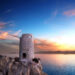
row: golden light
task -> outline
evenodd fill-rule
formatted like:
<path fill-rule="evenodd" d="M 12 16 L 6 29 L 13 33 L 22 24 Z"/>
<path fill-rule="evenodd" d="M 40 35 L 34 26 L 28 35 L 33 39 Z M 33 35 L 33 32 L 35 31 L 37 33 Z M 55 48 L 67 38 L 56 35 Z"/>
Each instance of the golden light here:
<path fill-rule="evenodd" d="M 42 61 L 48 64 L 52 64 L 58 66 L 69 65 L 67 64 L 75 65 L 75 55 L 71 54 L 70 55 L 58 54 L 59 55 L 55 54 L 49 54 L 51 55 L 45 54 L 46 55 L 42 54 L 37 54 L 36 56 L 40 58 L 41 58 Z"/>
<path fill-rule="evenodd" d="M 71 36 L 67 37 L 69 36 L 64 36 L 62 37 L 52 38 L 51 41 L 56 42 L 59 47 L 60 50 L 75 50 L 75 36 L 71 37 L 73 36 L 69 37 Z"/>
<path fill-rule="evenodd" d="M 4 32 L 0 34 L 0 39 L 6 39 L 8 35 L 8 32 Z"/>

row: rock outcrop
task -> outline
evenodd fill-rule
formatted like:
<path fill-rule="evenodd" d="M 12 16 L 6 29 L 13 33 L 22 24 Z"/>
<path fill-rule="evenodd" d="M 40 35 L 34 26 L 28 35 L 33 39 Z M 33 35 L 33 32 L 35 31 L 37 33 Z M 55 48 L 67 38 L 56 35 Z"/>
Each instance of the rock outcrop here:
<path fill-rule="evenodd" d="M 43 72 L 41 63 L 39 59 L 37 58 L 35 58 L 31 61 L 30 62 L 20 61 L 19 58 L 15 57 L 17 58 L 14 58 L 3 56 L 0 55 L 0 75 L 47 75 L 47 74 Z"/>

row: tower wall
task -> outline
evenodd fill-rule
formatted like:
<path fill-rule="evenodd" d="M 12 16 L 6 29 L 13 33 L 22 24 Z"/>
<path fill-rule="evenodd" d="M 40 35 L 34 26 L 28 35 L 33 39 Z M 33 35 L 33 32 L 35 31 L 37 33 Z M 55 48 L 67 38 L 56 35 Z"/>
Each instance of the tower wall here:
<path fill-rule="evenodd" d="M 33 36 L 30 34 L 23 34 L 21 38 L 20 39 L 20 51 L 19 52 L 20 60 L 26 59 L 27 60 L 32 60 L 30 59 L 34 58 L 34 45 Z"/>

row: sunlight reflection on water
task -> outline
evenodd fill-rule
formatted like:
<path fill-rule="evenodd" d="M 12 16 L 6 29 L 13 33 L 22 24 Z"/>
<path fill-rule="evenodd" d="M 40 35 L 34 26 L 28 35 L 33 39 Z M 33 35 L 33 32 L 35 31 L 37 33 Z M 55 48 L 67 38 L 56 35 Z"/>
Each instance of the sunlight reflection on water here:
<path fill-rule="evenodd" d="M 68 55 L 60 54 L 37 54 L 34 56 L 41 58 L 41 59 L 43 66 L 45 72 L 49 75 L 75 75 L 75 55 L 73 54 Z"/>
<path fill-rule="evenodd" d="M 42 61 L 45 65 L 45 63 L 50 64 L 61 66 L 68 64 L 73 65 L 75 65 L 75 55 L 73 54 L 68 55 L 60 54 L 37 54 L 34 56 L 41 58 Z"/>

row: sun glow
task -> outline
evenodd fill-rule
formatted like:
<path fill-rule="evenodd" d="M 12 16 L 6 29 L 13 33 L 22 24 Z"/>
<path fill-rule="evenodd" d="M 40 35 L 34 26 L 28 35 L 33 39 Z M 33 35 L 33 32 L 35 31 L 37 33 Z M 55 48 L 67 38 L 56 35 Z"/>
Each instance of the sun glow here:
<path fill-rule="evenodd" d="M 52 38 L 51 41 L 58 43 L 56 44 L 59 45 L 59 49 L 62 50 L 75 50 L 75 36 L 71 37 L 67 37 L 63 36 L 63 37 Z"/>

